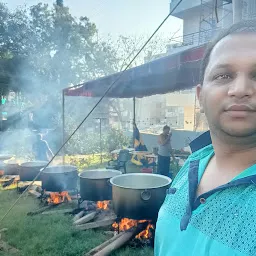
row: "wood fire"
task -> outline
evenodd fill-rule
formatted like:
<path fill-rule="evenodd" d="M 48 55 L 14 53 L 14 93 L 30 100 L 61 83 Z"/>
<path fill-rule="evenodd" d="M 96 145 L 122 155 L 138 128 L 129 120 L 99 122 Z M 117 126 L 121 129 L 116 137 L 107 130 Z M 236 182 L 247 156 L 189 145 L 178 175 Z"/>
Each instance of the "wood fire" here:
<path fill-rule="evenodd" d="M 70 201 L 71 201 L 71 198 L 67 191 L 62 191 L 64 192 L 52 192 L 50 193 L 48 198 L 47 199 L 48 204 L 59 204 L 63 202 Z"/>
<path fill-rule="evenodd" d="M 136 227 L 140 224 L 142 223 L 149 222 L 145 230 L 144 230 L 138 234 L 137 234 L 135 238 L 138 239 L 142 240 L 143 239 L 148 239 L 152 237 L 152 235 L 151 230 L 155 228 L 153 226 L 149 221 L 145 220 L 133 220 L 128 218 L 125 218 L 121 219 L 120 223 L 115 222 L 112 226 L 115 229 L 121 231 L 127 231 L 131 229 L 132 228 Z"/>
<path fill-rule="evenodd" d="M 108 207 L 110 202 L 111 201 L 98 201 L 97 204 L 97 209 L 101 209 L 106 210 L 110 207 Z"/>

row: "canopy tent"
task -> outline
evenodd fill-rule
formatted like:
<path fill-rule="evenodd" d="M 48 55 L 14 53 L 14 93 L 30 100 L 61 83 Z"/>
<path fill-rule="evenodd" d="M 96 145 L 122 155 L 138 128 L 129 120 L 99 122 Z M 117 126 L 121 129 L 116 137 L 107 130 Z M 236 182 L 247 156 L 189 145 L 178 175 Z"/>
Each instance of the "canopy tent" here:
<path fill-rule="evenodd" d="M 134 68 L 129 69 L 123 73 L 121 78 L 114 85 L 107 95 L 107 97 L 116 98 L 124 98 L 143 97 L 158 94 L 163 94 L 179 90 L 182 90 L 192 88 L 199 80 L 199 68 L 203 54 L 205 49 L 205 45 L 194 48 L 158 59 Z M 63 94 L 66 96 L 76 96 L 97 97 L 101 97 L 107 89 L 120 75 L 120 73 L 116 73 L 105 77 L 83 83 L 63 90 Z"/>
<path fill-rule="evenodd" d="M 137 67 L 129 69 L 123 73 L 119 80 L 115 84 L 108 93 L 106 97 L 113 98 L 133 98 L 134 106 L 133 114 L 134 122 L 135 124 L 135 97 L 139 98 L 159 94 L 164 94 L 180 90 L 190 89 L 196 85 L 199 81 L 199 70 L 202 58 L 206 47 L 205 45 L 201 45 L 201 46 L 193 48 L 155 60 Z M 120 72 L 118 73 L 70 87 L 63 90 L 63 141 L 65 140 L 64 136 L 65 122 L 64 110 L 65 104 L 65 96 L 101 97 L 108 88 L 121 74 Z"/>

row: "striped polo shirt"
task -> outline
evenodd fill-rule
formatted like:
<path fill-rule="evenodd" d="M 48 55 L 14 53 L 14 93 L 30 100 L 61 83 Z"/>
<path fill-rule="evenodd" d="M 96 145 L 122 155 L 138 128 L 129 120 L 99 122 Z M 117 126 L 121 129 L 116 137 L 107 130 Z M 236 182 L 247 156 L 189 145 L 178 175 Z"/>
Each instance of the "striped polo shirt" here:
<path fill-rule="evenodd" d="M 176 177 L 167 193 L 166 199 L 159 212 L 155 236 L 155 256 L 251 256 L 256 256 L 256 164 L 245 170 L 228 183 L 201 195 L 197 199 L 196 194 L 198 185 L 207 166 L 214 153 L 213 146 L 209 145 L 204 148 L 197 151 L 190 156 Z"/>

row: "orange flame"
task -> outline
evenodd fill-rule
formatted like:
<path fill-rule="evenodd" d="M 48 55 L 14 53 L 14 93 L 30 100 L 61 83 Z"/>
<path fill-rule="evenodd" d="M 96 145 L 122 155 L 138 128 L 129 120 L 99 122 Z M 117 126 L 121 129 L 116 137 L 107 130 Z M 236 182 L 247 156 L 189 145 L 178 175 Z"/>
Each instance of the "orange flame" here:
<path fill-rule="evenodd" d="M 151 233 L 150 229 L 154 229 L 153 225 L 152 224 L 148 224 L 147 228 L 143 231 L 139 233 L 136 237 L 136 239 L 140 239 L 140 240 L 144 239 L 148 239 L 152 237 L 152 233 Z"/>
<path fill-rule="evenodd" d="M 110 201 L 98 201 L 97 204 L 97 208 L 100 209 L 107 210 L 108 208 L 108 204 L 109 206 Z"/>
<path fill-rule="evenodd" d="M 54 192 L 50 193 L 50 197 L 47 200 L 48 203 L 53 204 L 59 204 L 65 201 L 71 201 L 71 198 L 67 191 L 62 191 L 64 192 Z"/>
<path fill-rule="evenodd" d="M 146 222 L 148 220 L 139 220 L 139 221 L 126 218 L 122 218 L 124 219 L 121 219 L 120 223 L 115 222 L 112 226 L 114 229 L 118 229 L 119 227 L 119 231 L 126 231 L 134 227 L 137 227 L 138 225 L 138 224 Z M 150 229 L 152 229 L 154 228 L 152 224 L 148 224 L 147 228 L 141 232 L 135 237 L 138 239 L 148 239 L 153 236 L 152 235 L 150 231 Z"/>

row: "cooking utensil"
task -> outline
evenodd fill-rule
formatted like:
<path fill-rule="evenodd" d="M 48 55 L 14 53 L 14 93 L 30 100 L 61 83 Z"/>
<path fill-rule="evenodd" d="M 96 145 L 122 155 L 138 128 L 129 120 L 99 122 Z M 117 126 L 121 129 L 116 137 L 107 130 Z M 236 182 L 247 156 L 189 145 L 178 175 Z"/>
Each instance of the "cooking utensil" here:
<path fill-rule="evenodd" d="M 77 188 L 78 174 L 77 169 L 75 166 L 67 165 L 61 165 L 59 166 L 54 166 L 48 167 L 44 170 L 42 171 L 41 176 L 42 185 L 42 189 L 47 191 L 56 192 L 69 191 L 76 190 Z"/>
<path fill-rule="evenodd" d="M 4 175 L 19 175 L 19 166 L 20 168 L 18 161 L 14 159 L 15 160 L 10 160 L 10 159 L 8 160 L 4 160 L 3 163 Z"/>
<path fill-rule="evenodd" d="M 32 161 L 30 162 L 26 162 L 21 164 L 19 168 L 20 181 L 33 181 L 40 171 L 41 169 L 47 165 L 47 162 L 43 161 Z M 40 180 L 40 176 L 39 176 L 37 180 Z"/>
<path fill-rule="evenodd" d="M 110 179 L 111 178 L 122 174 L 122 172 L 115 170 L 97 169 L 99 170 L 85 171 L 79 174 L 80 182 L 80 195 L 83 200 L 96 201 L 111 200 L 112 198 L 112 187 L 109 181 Z"/>
<path fill-rule="evenodd" d="M 166 194 L 166 192 L 169 187 L 171 183 L 171 179 L 165 176 L 156 174 L 136 173 L 131 174 L 126 174 L 119 176 L 114 177 L 109 180 L 112 185 L 112 199 L 114 210 L 118 217 L 124 218 L 128 218 L 138 220 L 151 220 L 155 221 L 157 218 L 159 210 L 164 201 Z"/>

